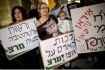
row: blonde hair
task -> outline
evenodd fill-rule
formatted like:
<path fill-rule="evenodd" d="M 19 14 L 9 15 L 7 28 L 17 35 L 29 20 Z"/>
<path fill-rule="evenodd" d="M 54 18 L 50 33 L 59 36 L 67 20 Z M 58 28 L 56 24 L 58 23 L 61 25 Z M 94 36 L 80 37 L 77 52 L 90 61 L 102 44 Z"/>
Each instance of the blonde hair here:
<path fill-rule="evenodd" d="M 63 10 L 61 10 L 58 14 L 58 16 L 60 16 L 62 12 L 63 13 L 66 15 L 66 12 Z"/>
<path fill-rule="evenodd" d="M 43 4 L 44 4 L 48 5 L 44 2 L 42 2 L 38 4 L 38 12 Z"/>

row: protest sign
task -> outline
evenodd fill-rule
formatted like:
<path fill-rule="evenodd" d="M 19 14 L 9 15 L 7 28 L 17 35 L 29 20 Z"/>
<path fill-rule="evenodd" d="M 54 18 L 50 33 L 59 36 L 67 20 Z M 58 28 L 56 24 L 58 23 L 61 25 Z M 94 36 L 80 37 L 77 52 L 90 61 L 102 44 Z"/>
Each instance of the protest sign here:
<path fill-rule="evenodd" d="M 20 22 L 20 23 L 9 26 L 0 30 L 0 39 L 2 42 L 2 44 L 6 52 L 7 58 L 10 60 L 18 56 L 31 50 L 37 47 L 38 46 L 38 42 L 40 41 L 37 31 L 36 24 L 35 26 L 36 20 L 34 17 L 33 19 L 27 20 L 23 22 Z"/>
<path fill-rule="evenodd" d="M 74 36 L 73 32 L 68 33 L 63 35 L 57 36 L 59 37 L 49 39 L 47 40 L 42 41 L 38 44 L 40 44 L 40 48 L 39 46 L 40 49 L 43 61 L 43 62 L 45 69 L 52 69 L 57 67 L 68 62 L 69 61 L 77 57 L 78 57 L 76 49 L 75 41 L 74 40 Z"/>
<path fill-rule="evenodd" d="M 104 9 L 105 3 L 100 3 L 102 4 L 98 4 L 85 7 L 75 9 L 71 10 L 72 21 L 73 25 L 74 32 L 76 41 L 77 51 L 79 54 L 82 53 L 96 52 L 101 51 L 105 51 L 105 7 Z"/>

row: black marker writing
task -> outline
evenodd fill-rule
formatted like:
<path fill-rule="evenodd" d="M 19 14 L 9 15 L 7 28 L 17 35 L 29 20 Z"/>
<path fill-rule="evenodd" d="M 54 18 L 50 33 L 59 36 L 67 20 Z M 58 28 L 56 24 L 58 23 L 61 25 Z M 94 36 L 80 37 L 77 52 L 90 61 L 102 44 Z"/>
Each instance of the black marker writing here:
<path fill-rule="evenodd" d="M 55 55 L 55 49 L 54 49 L 50 51 L 45 50 L 47 51 L 44 52 L 48 53 L 48 57 L 53 57 L 51 56 Z"/>
<path fill-rule="evenodd" d="M 60 47 L 57 47 L 58 53 L 62 52 L 62 46 L 58 46 Z"/>
<path fill-rule="evenodd" d="M 105 30 L 105 25 L 100 25 L 102 26 L 97 25 L 93 27 L 98 28 L 97 34 L 98 33 L 101 31 L 103 33 Z"/>
<path fill-rule="evenodd" d="M 32 29 L 28 32 L 24 32 L 17 35 L 15 35 L 11 37 L 7 38 L 11 41 L 15 41 L 25 37 L 28 36 L 34 35 L 37 31 L 37 30 Z"/>
<path fill-rule="evenodd" d="M 33 37 L 31 40 L 31 38 L 26 40 L 26 44 L 28 44 L 32 42 L 38 41 L 38 38 L 40 37 L 37 36 Z"/>
<path fill-rule="evenodd" d="M 18 32 L 21 32 L 24 27 L 28 28 L 26 29 L 30 29 L 29 25 L 28 24 L 28 23 L 23 23 L 13 26 L 9 27 L 8 29 L 10 33 L 10 34 Z M 25 25 L 26 26 L 24 26 L 24 25 Z M 22 27 L 23 27 L 23 28 L 22 29 Z"/>
<path fill-rule="evenodd" d="M 101 10 L 98 15 L 92 15 L 94 16 L 94 20 L 96 23 L 96 18 L 99 17 L 100 17 L 102 22 L 103 19 L 102 13 L 103 13 L 105 17 L 105 12 L 104 14 L 103 10 Z"/>

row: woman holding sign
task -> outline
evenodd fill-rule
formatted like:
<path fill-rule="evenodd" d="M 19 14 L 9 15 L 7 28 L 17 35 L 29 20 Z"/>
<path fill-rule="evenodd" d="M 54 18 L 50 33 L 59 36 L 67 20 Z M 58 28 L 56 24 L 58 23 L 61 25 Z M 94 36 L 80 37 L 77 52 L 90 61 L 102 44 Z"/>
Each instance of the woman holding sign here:
<path fill-rule="evenodd" d="M 41 16 L 41 18 L 37 21 L 36 26 L 37 24 L 37 28 L 39 35 L 39 36 L 41 40 L 45 40 L 49 38 L 56 37 L 60 34 L 59 29 L 57 25 L 58 21 L 57 18 L 56 18 L 52 15 L 49 14 L 49 9 L 46 3 L 42 2 L 43 3 L 40 3 L 38 7 L 38 11 L 40 12 Z M 61 67 L 63 66 L 59 67 L 59 68 L 63 68 Z"/>
<path fill-rule="evenodd" d="M 34 60 L 33 59 L 34 56 L 31 56 L 32 52 L 33 51 L 30 51 L 20 56 L 20 59 L 25 67 L 26 68 L 33 68 L 37 69 L 39 67 L 39 63 L 37 59 L 36 58 L 38 57 L 34 58 Z M 23 7 L 19 6 L 15 6 L 12 10 L 12 19 L 13 23 L 12 24 L 21 22 L 29 17 L 27 17 L 27 12 L 26 11 Z M 36 60 L 36 64 L 34 64 L 34 61 L 35 60 Z"/>

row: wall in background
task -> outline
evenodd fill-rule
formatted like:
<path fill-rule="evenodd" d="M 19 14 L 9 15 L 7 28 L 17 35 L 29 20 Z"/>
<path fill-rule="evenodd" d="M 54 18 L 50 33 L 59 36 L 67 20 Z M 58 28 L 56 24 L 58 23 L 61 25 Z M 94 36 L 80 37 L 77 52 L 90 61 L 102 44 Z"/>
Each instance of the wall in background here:
<path fill-rule="evenodd" d="M 0 26 L 5 26 L 9 25 L 12 21 L 11 20 L 11 11 L 13 7 L 18 5 L 21 6 L 22 4 L 21 5 L 21 0 L 0 0 Z"/>

